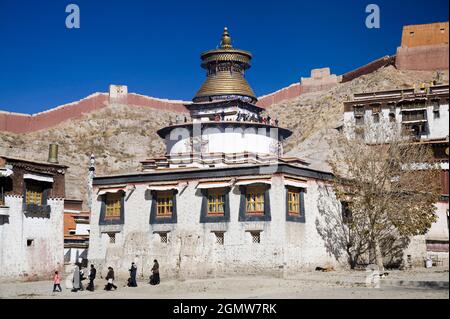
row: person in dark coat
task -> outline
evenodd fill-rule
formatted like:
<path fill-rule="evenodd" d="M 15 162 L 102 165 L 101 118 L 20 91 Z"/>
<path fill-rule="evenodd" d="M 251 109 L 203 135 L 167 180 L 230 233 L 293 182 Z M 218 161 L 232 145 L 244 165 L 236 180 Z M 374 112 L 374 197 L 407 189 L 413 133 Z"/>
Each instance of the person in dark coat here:
<path fill-rule="evenodd" d="M 112 267 L 108 267 L 108 272 L 106 277 L 104 278 L 107 280 L 107 284 L 104 289 L 105 290 L 110 291 L 113 287 L 116 291 L 117 287 L 117 286 L 114 285 L 114 271 Z"/>
<path fill-rule="evenodd" d="M 94 291 L 94 280 L 96 276 L 96 270 L 93 264 L 91 264 L 91 266 L 88 278 L 89 279 L 89 283 L 86 289 L 90 291 Z"/>
<path fill-rule="evenodd" d="M 137 271 L 137 267 L 135 263 L 133 261 L 129 270 L 130 274 L 130 277 L 128 281 L 128 286 L 131 287 L 137 287 L 136 277 Z"/>
<path fill-rule="evenodd" d="M 151 275 L 150 280 L 150 284 L 153 285 L 158 285 L 160 282 L 159 268 L 159 264 L 157 260 L 155 258 L 153 268 L 151 269 L 153 274 Z"/>

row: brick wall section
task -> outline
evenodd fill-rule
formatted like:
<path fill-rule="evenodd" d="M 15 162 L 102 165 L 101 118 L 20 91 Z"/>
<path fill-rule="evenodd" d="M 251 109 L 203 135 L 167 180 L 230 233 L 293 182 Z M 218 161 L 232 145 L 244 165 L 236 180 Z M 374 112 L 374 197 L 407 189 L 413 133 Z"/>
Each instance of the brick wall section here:
<path fill-rule="evenodd" d="M 449 22 L 439 22 L 437 23 L 426 24 L 416 25 L 409 25 L 403 27 L 401 47 L 405 48 L 407 47 L 411 48 L 413 47 L 433 45 L 444 44 L 449 44 Z"/>
<path fill-rule="evenodd" d="M 261 107 L 266 108 L 274 104 L 287 100 L 295 98 L 299 96 L 303 93 L 303 88 L 300 83 L 296 83 L 270 94 L 260 97 L 257 103 L 256 104 Z"/>
<path fill-rule="evenodd" d="M 396 67 L 401 70 L 421 70 L 423 71 L 444 70 L 449 68 L 449 44 L 437 45 L 421 46 L 409 48 L 405 47 L 406 48 L 399 47 L 397 50 Z"/>
<path fill-rule="evenodd" d="M 4 131 L 19 134 L 32 132 L 53 127 L 67 120 L 79 118 L 83 115 L 103 108 L 107 106 L 109 97 L 107 93 L 97 93 L 79 101 L 68 104 L 40 113 L 32 115 L 4 112 L 0 112 L 0 131 Z M 176 112 L 188 112 L 181 101 L 174 101 L 157 99 L 136 94 L 130 93 L 127 97 L 127 101 L 129 105 L 141 106 Z"/>
<path fill-rule="evenodd" d="M 78 118 L 85 114 L 102 108 L 107 106 L 108 94 L 104 93 L 97 93 L 79 101 L 68 104 L 40 113 L 34 114 L 34 115 L 10 113 L 6 112 L 0 112 L 0 131 L 5 131 L 15 133 L 26 133 L 40 130 L 55 126 L 69 119 Z"/>
<path fill-rule="evenodd" d="M 353 70 L 342 75 L 342 81 L 343 83 L 348 82 L 363 75 L 365 75 L 373 72 L 385 66 L 390 65 L 395 63 L 396 56 L 385 56 L 381 58 L 380 58 L 354 70 Z"/>
<path fill-rule="evenodd" d="M 129 93 L 127 97 L 127 102 L 129 105 L 144 106 L 163 110 L 177 112 L 189 112 L 183 104 L 187 102 L 177 101 L 165 100 L 157 99 L 145 96 L 132 93 Z"/>

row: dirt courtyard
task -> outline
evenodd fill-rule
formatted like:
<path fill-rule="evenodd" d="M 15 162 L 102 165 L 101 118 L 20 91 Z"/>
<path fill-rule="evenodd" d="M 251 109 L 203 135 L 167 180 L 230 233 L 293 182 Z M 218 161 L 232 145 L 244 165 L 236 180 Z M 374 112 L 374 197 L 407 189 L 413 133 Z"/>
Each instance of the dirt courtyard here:
<path fill-rule="evenodd" d="M 100 278 L 96 279 L 96 288 L 94 292 L 86 291 L 72 292 L 62 284 L 63 291 L 59 293 L 52 293 L 52 281 L 0 283 L 0 298 L 49 298 L 126 299 L 130 298 L 137 299 L 207 299 L 211 298 L 224 299 L 257 299 L 261 298 L 274 299 L 333 299 L 337 298 L 352 299 L 377 299 L 381 298 L 394 299 L 412 298 L 427 299 L 449 299 L 448 285 L 449 277 L 448 269 L 438 269 L 434 268 L 408 271 L 390 271 L 388 276 L 380 279 L 380 288 L 371 288 L 366 286 L 366 279 L 367 273 L 363 271 L 305 272 L 278 278 L 263 276 L 250 275 L 239 277 L 179 280 L 162 278 L 161 284 L 153 287 L 143 280 L 139 280 L 136 288 L 125 287 L 126 278 L 116 279 L 117 291 L 103 291 L 105 280 Z M 85 287 L 88 281 L 83 281 Z"/>

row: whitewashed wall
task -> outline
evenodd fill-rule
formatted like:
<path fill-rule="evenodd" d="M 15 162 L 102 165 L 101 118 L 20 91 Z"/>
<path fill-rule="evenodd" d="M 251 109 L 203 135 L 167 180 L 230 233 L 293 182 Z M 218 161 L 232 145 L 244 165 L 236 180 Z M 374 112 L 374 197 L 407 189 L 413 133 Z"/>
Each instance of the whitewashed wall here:
<path fill-rule="evenodd" d="M 337 261 L 333 255 L 327 252 L 325 245 L 316 228 L 316 220 L 324 221 L 318 210 L 318 184 L 314 181 L 308 182 L 308 189 L 305 195 L 306 223 L 286 222 L 285 190 L 281 177 L 275 176 L 272 180 L 270 195 L 272 222 L 239 222 L 239 196 L 237 188 L 233 188 L 230 198 L 230 223 L 200 223 L 201 196 L 195 188 L 196 182 L 191 182 L 185 190 L 177 196 L 177 207 L 178 223 L 170 225 L 149 225 L 151 198 L 144 185 L 138 185 L 125 203 L 125 224 L 121 227 L 110 227 L 123 230 L 116 237 L 116 244 L 110 244 L 107 234 L 102 234 L 98 224 L 101 204 L 97 199 L 94 203 L 91 218 L 91 227 L 89 261 L 95 263 L 101 271 L 106 272 L 106 267 L 113 266 L 125 281 L 131 261 L 137 262 L 140 274 L 148 277 L 155 257 L 160 263 L 162 276 L 204 276 L 228 273 L 234 274 L 239 273 L 295 271 L 308 270 L 315 267 L 333 265 L 337 267 L 347 264 L 345 260 Z M 261 234 L 261 244 L 253 244 L 248 230 L 264 230 Z M 225 242 L 223 246 L 217 244 L 213 230 L 225 230 Z M 168 235 L 169 244 L 161 244 L 159 235 L 154 231 L 171 231 Z M 335 202 L 333 214 L 340 214 L 340 207 Z M 328 200 L 334 201 L 333 194 Z"/>
<path fill-rule="evenodd" d="M 261 129 L 251 128 L 244 129 L 237 127 L 218 128 L 210 127 L 203 130 L 201 134 L 201 140 L 203 145 L 202 152 L 207 153 L 225 153 L 229 154 L 247 152 L 253 153 L 277 155 L 278 135 L 275 128 L 273 132 L 266 132 L 265 128 Z M 188 153 L 192 152 L 192 145 L 189 130 L 182 128 L 174 128 L 171 133 L 166 136 L 167 153 L 173 155 L 181 153 Z M 200 143 L 200 137 L 198 137 L 198 143 Z"/>
<path fill-rule="evenodd" d="M 63 258 L 63 213 L 64 199 L 49 199 L 48 203 L 51 207 L 50 218 L 36 218 L 26 217 L 22 210 L 22 196 L 6 196 L 5 203 L 9 208 L 9 215 L 8 222 L 0 224 L 0 278 L 5 279 L 50 278 L 54 271 L 62 268 L 64 263 Z M 27 239 L 34 239 L 33 246 L 27 247 Z"/>

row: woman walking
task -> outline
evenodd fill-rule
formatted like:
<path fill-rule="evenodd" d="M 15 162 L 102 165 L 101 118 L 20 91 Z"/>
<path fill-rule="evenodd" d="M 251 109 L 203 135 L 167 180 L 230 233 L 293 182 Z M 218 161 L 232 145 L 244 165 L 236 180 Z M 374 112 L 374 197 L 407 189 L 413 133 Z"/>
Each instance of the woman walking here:
<path fill-rule="evenodd" d="M 112 267 L 108 267 L 108 272 L 106 277 L 104 278 L 107 280 L 107 284 L 104 289 L 105 290 L 110 291 L 113 287 L 115 291 L 117 288 L 118 287 L 114 285 L 114 271 Z"/>
<path fill-rule="evenodd" d="M 155 258 L 154 263 L 152 270 L 152 274 L 153 273 L 150 278 L 150 284 L 153 285 L 158 285 L 160 282 L 159 268 L 159 264 L 157 260 Z"/>
<path fill-rule="evenodd" d="M 133 261 L 129 270 L 130 274 L 130 277 L 128 281 L 128 286 L 131 287 L 137 287 L 136 277 L 137 273 L 137 267 L 135 263 Z"/>

